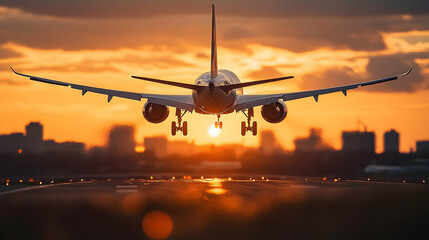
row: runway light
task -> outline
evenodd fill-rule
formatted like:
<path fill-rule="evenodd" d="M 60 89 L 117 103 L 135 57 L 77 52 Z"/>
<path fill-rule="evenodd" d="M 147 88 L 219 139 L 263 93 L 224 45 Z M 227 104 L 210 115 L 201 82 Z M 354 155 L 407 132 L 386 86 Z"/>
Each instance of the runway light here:
<path fill-rule="evenodd" d="M 201 179 L 204 179 L 203 175 L 202 177 L 201 175 Z"/>
<path fill-rule="evenodd" d="M 338 182 L 338 179 L 334 179 L 334 182 Z"/>
<path fill-rule="evenodd" d="M 267 183 L 269 180 L 270 179 L 266 179 Z"/>
<path fill-rule="evenodd" d="M 175 180 L 175 177 L 173 175 L 172 180 Z"/>
<path fill-rule="evenodd" d="M 41 186 L 43 184 L 41 180 L 39 183 Z"/>
<path fill-rule="evenodd" d="M 405 183 L 405 180 L 402 182 Z"/>
<path fill-rule="evenodd" d="M 8 179 L 5 181 L 8 183 L 11 181 Z"/>
<path fill-rule="evenodd" d="M 421 181 L 424 183 L 425 183 L 425 180 Z"/>
<path fill-rule="evenodd" d="M 6 186 L 9 186 L 9 183 L 7 181 Z"/>
<path fill-rule="evenodd" d="M 227 179 L 230 181 L 233 179 L 230 177 Z"/>
<path fill-rule="evenodd" d="M 321 180 L 326 181 L 327 179 L 327 177 L 323 177 L 323 179 Z"/>
<path fill-rule="evenodd" d="M 370 178 L 366 179 L 369 181 L 370 181 Z"/>
<path fill-rule="evenodd" d="M 69 179 L 69 182 L 72 182 L 72 179 Z"/>
<path fill-rule="evenodd" d="M 34 182 L 34 179 L 30 179 L 27 181 L 31 182 Z"/>
<path fill-rule="evenodd" d="M 255 182 L 255 179 L 251 180 L 254 182 Z"/>
<path fill-rule="evenodd" d="M 153 176 L 150 176 L 150 179 L 153 180 Z"/>
<path fill-rule="evenodd" d="M 24 181 L 21 179 L 18 181 L 21 183 Z"/>
<path fill-rule="evenodd" d="M 85 181 L 83 180 L 85 179 L 80 179 L 81 182 Z"/>
<path fill-rule="evenodd" d="M 261 179 L 264 180 L 264 177 L 262 175 Z"/>
<path fill-rule="evenodd" d="M 55 182 L 53 180 L 49 183 L 53 184 Z"/>

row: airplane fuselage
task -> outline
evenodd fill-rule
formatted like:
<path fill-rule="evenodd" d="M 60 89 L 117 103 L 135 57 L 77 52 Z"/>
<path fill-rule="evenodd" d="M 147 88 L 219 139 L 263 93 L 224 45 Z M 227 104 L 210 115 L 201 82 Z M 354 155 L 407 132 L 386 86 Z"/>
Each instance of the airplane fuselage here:
<path fill-rule="evenodd" d="M 241 83 L 236 75 L 232 72 L 228 70 L 219 70 L 216 77 L 212 78 L 210 72 L 202 73 L 196 80 L 194 84 L 208 87 L 199 92 L 193 90 L 193 100 L 196 107 L 195 112 L 203 114 L 225 114 L 234 112 L 237 96 L 244 94 L 242 88 L 231 90 L 228 94 L 223 91 L 218 87 L 224 85 Z"/>

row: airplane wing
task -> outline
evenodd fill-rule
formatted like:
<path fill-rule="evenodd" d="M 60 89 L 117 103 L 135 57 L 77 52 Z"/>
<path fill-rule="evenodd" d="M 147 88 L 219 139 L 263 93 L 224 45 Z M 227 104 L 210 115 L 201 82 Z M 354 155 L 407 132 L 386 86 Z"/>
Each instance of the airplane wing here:
<path fill-rule="evenodd" d="M 385 82 L 395 80 L 410 73 L 412 69 L 411 67 L 407 72 L 393 76 L 385 78 L 353 84 L 336 87 L 321 89 L 317 90 L 305 91 L 289 93 L 273 94 L 263 95 L 239 95 L 237 101 L 235 109 L 236 111 L 240 111 L 249 108 L 272 103 L 277 101 L 281 99 L 284 101 L 288 101 L 303 98 L 309 97 L 313 97 L 317 103 L 319 95 L 331 93 L 336 92 L 342 92 L 346 97 L 347 93 L 347 90 L 355 89 L 362 86 L 367 86 L 371 85 Z"/>
<path fill-rule="evenodd" d="M 151 94 L 122 91 L 107 89 L 99 88 L 76 84 L 58 81 L 24 74 L 16 72 L 11 66 L 12 71 L 16 74 L 22 76 L 30 78 L 30 80 L 37 81 L 50 84 L 69 87 L 69 86 L 73 89 L 82 90 L 82 96 L 88 92 L 92 92 L 109 96 L 106 101 L 110 102 L 113 97 L 118 97 L 140 101 L 143 98 L 148 100 L 148 102 L 179 108 L 192 112 L 194 109 L 194 105 L 193 100 L 191 95 L 173 95 Z"/>

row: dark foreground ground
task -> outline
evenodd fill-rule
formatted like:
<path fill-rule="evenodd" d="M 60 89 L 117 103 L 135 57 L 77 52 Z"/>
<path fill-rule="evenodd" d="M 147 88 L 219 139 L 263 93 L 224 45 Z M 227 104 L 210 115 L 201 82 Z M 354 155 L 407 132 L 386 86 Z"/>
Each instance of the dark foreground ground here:
<path fill-rule="evenodd" d="M 425 183 L 385 183 L 369 181 L 355 181 L 311 179 L 265 180 L 260 177 L 255 180 L 231 180 L 227 178 L 186 180 L 179 178 L 159 181 L 156 177 L 152 179 L 96 180 L 98 179 L 58 183 L 22 182 L 0 187 L 0 239 L 175 239 L 429 239 L 429 186 Z"/>

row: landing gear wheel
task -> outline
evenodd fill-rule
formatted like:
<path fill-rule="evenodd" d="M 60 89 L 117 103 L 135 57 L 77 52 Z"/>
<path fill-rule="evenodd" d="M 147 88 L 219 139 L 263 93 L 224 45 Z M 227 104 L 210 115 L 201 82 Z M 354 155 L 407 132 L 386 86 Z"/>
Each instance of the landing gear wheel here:
<path fill-rule="evenodd" d="M 215 122 L 215 127 L 217 130 L 218 126 L 218 122 Z"/>
<path fill-rule="evenodd" d="M 222 129 L 223 125 L 221 121 L 218 125 L 219 125 L 219 129 Z"/>
<path fill-rule="evenodd" d="M 176 122 L 173 121 L 172 123 L 171 132 L 173 136 L 175 136 L 177 132 L 177 129 Z"/>
<path fill-rule="evenodd" d="M 245 136 L 247 130 L 246 127 L 246 122 L 242 121 L 241 124 L 241 135 L 244 136 Z"/>
<path fill-rule="evenodd" d="M 182 131 L 184 136 L 187 136 L 188 132 L 188 126 L 187 121 L 184 121 L 183 123 L 183 127 Z"/>
<path fill-rule="evenodd" d="M 257 122 L 255 121 L 254 120 L 252 128 L 252 132 L 253 136 L 256 136 L 257 134 Z"/>

